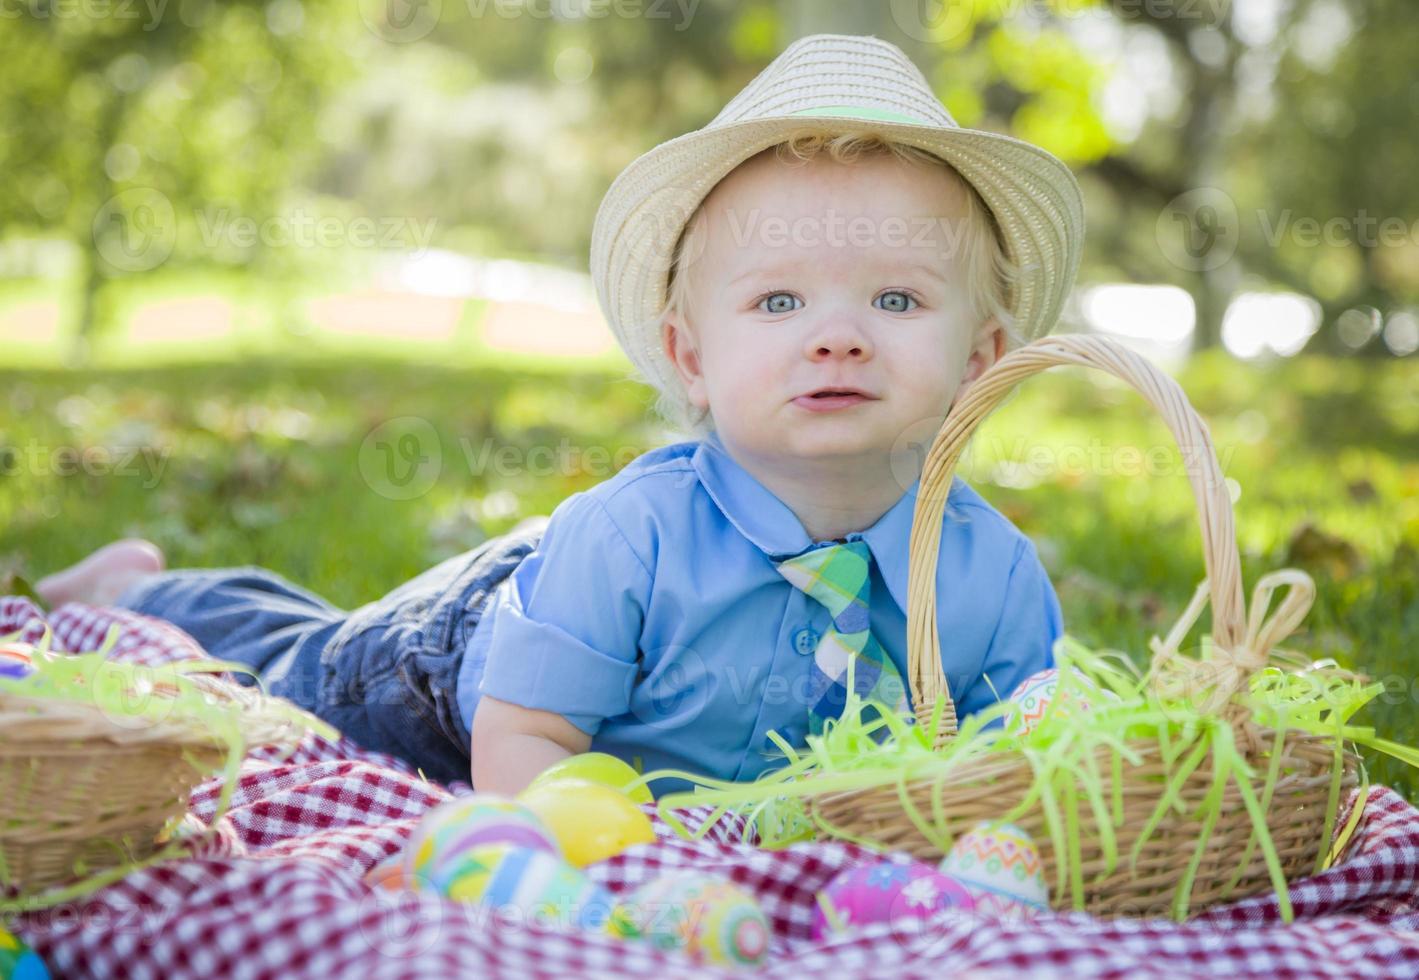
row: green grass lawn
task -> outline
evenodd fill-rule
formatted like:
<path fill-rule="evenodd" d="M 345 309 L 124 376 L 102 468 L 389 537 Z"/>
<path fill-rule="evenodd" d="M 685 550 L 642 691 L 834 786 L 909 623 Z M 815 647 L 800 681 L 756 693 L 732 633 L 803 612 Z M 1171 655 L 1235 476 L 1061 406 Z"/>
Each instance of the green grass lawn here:
<path fill-rule="evenodd" d="M 173 566 L 265 565 L 349 608 L 373 599 L 435 563 L 610 476 L 616 467 L 665 438 L 648 414 L 649 392 L 608 372 L 446 365 L 329 354 L 297 361 L 273 358 L 134 369 L 0 371 L 0 564 L 36 578 L 121 535 L 143 535 L 165 547 Z M 1390 687 L 1358 720 L 1400 741 L 1419 742 L 1419 395 L 1412 365 L 1299 359 L 1266 366 L 1242 365 L 1220 354 L 1195 360 L 1179 379 L 1209 424 L 1236 495 L 1237 524 L 1247 590 L 1265 571 L 1295 565 L 1314 575 L 1320 595 L 1304 628 L 1286 646 L 1361 668 Z M 1068 630 L 1088 644 L 1144 652 L 1149 636 L 1167 631 L 1203 575 L 1198 525 L 1181 462 L 1165 429 L 1138 396 L 1110 381 L 1077 371 L 1055 371 L 1026 385 L 981 429 L 962 474 L 1036 540 L 1061 595 Z M 1419 779 L 1379 759 L 1371 775 L 1414 796 Z"/>

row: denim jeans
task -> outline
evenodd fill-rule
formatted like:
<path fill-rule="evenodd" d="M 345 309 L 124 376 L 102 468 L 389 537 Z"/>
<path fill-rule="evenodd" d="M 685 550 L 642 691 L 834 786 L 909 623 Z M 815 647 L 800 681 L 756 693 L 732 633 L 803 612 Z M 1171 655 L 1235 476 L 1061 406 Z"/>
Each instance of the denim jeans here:
<path fill-rule="evenodd" d="M 260 676 L 268 694 L 286 698 L 328 722 L 363 747 L 402 757 L 436 781 L 470 780 L 470 733 L 460 714 L 456 690 L 462 656 L 492 592 L 539 543 L 545 520 L 538 520 L 445 561 L 378 599 L 349 612 L 259 566 L 170 570 L 135 583 L 114 604 L 171 622 L 193 636 L 211 656 L 247 665 Z M 255 684 L 249 675 L 237 674 L 240 684 Z"/>

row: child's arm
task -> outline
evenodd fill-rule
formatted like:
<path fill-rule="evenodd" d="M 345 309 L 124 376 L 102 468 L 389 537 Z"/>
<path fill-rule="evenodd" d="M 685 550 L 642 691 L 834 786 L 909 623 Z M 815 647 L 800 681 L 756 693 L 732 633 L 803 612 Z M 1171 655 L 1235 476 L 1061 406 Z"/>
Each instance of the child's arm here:
<path fill-rule="evenodd" d="M 638 669 L 642 628 L 653 582 L 647 566 L 603 504 L 587 492 L 568 497 L 553 512 L 541 540 L 498 588 L 483 615 L 494 617 L 471 716 L 474 788 L 505 793 L 518 791 L 545 768 L 568 755 L 587 751 L 604 720 L 628 712 Z"/>
<path fill-rule="evenodd" d="M 479 700 L 472 725 L 472 782 L 478 790 L 512 796 L 524 789 L 534 777 L 561 759 L 588 751 L 592 738 L 557 713 L 524 707 L 485 695 Z"/>

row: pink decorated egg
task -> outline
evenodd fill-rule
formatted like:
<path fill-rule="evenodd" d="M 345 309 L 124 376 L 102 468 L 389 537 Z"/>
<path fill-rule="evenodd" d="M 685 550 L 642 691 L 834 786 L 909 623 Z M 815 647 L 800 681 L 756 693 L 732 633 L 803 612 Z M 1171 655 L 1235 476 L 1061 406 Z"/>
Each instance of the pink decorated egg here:
<path fill-rule="evenodd" d="M 963 884 L 923 863 L 884 859 L 849 868 L 839 873 L 818 893 L 812 930 L 813 939 L 823 939 L 835 933 L 877 922 L 899 921 L 906 918 L 926 919 L 947 908 L 955 908 L 967 911 L 974 909 L 974 899 Z"/>

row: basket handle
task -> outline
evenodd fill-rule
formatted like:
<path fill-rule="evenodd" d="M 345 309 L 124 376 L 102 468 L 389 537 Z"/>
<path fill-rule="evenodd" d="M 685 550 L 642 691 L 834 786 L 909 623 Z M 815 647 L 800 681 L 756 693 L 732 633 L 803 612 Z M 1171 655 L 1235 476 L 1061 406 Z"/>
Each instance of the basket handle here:
<path fill-rule="evenodd" d="M 1207 578 L 1204 584 L 1212 604 L 1212 637 L 1217 647 L 1229 651 L 1239 648 L 1248 633 L 1231 503 L 1207 426 L 1192 407 L 1178 384 L 1148 361 L 1115 341 L 1093 335 L 1061 335 L 1037 340 L 1006 355 L 981 374 L 953 406 L 926 455 L 920 479 L 909 546 L 908 629 L 908 674 L 918 724 L 926 725 L 938 700 L 945 702 L 936 737 L 937 746 L 956 733 L 955 708 L 942 667 L 937 622 L 936 573 L 944 508 L 959 457 L 979 423 L 1025 378 L 1058 365 L 1081 365 L 1106 371 L 1137 389 L 1163 418 L 1183 454 L 1200 521 Z M 1247 664 L 1237 670 L 1243 682 L 1260 664 Z"/>

